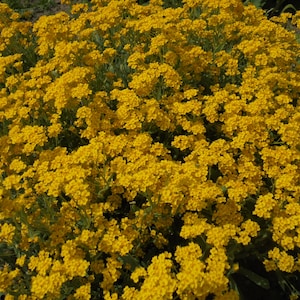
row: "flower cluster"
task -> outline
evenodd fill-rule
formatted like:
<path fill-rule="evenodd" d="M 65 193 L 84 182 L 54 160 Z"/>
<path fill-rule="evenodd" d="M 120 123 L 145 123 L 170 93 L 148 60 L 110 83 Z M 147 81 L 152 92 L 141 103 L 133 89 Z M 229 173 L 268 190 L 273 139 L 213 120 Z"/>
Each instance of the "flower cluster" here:
<path fill-rule="evenodd" d="M 245 273 L 247 257 L 257 255 L 257 261 L 268 271 L 291 273 L 300 272 L 300 207 L 299 203 L 300 191 L 300 113 L 298 100 L 300 91 L 300 48 L 294 32 L 283 26 L 287 19 L 296 27 L 300 25 L 300 13 L 267 19 L 261 10 L 237 0 L 194 0 L 174 1 L 173 5 L 157 0 L 141 5 L 134 0 L 92 0 L 89 4 L 64 2 L 70 4 L 70 12 L 40 17 L 35 23 L 25 22 L 5 4 L 0 4 L 0 268 L 0 292 L 6 294 L 6 299 L 186 299 L 205 299 L 209 295 L 219 299 L 239 299 L 235 277 Z M 298 292 L 291 288 L 290 292 L 294 297 Z"/>

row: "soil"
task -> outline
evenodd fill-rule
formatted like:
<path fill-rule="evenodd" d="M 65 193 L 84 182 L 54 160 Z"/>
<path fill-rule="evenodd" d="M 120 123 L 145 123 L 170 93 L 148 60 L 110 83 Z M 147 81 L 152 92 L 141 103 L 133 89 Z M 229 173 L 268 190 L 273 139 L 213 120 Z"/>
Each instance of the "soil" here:
<path fill-rule="evenodd" d="M 50 3 L 46 4 L 41 4 L 42 0 L 32 0 L 28 6 L 28 1 L 24 1 L 19 2 L 18 8 L 22 6 L 22 9 L 15 9 L 15 10 L 20 12 L 22 16 L 23 19 L 34 22 L 39 19 L 40 16 L 45 15 L 50 15 L 55 14 L 61 11 L 69 12 L 70 7 L 67 5 L 61 4 L 61 0 L 53 0 L 48 2 Z"/>
<path fill-rule="evenodd" d="M 69 6 L 67 5 L 61 4 L 61 1 L 57 0 L 53 1 L 55 2 L 54 5 L 46 9 L 38 9 L 34 12 L 33 16 L 32 21 L 36 21 L 40 16 L 45 15 L 49 15 L 57 13 L 61 11 L 67 11 L 69 10 Z M 33 3 L 39 1 L 32 1 Z"/>

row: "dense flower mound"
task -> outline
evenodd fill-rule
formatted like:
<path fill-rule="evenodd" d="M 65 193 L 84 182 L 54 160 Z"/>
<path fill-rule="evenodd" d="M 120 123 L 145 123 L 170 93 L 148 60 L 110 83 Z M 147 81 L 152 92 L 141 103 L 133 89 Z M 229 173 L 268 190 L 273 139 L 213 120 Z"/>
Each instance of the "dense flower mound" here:
<path fill-rule="evenodd" d="M 157 0 L 141 6 L 134 0 L 92 0 L 90 4 L 70 4 L 70 12 L 42 17 L 34 23 L 24 21 L 5 4 L 0 4 L 0 226 L 0 291 L 9 299 L 188 299 L 239 299 L 239 288 L 236 282 L 241 274 L 267 290 L 271 282 L 251 269 L 251 260 L 263 268 L 265 273 L 277 273 L 288 294 L 296 299 L 299 294 L 288 275 L 298 275 L 300 270 L 300 171 L 300 112 L 298 99 L 300 92 L 300 48 L 294 31 L 284 24 L 300 25 L 300 13 L 268 19 L 252 5 L 244 6 L 239 0 L 187 0 L 170 5 Z"/>

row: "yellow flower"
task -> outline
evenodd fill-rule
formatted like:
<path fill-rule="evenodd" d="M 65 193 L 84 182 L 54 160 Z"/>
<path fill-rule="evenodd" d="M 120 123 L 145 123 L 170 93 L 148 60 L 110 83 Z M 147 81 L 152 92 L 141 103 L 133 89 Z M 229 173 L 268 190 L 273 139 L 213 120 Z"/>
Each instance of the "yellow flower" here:
<path fill-rule="evenodd" d="M 107 259 L 107 261 L 106 266 L 102 272 L 103 278 L 103 280 L 100 285 L 103 290 L 110 290 L 121 275 L 121 272 L 118 270 L 122 268 L 122 263 L 116 259 L 116 255 L 112 257 Z"/>
<path fill-rule="evenodd" d="M 37 257 L 31 256 L 29 261 L 28 268 L 33 271 L 36 270 L 41 276 L 45 276 L 48 272 L 49 271 L 51 266 L 52 266 L 52 258 L 48 256 L 51 255 L 43 250 L 41 251 L 40 251 L 38 256 Z"/>
<path fill-rule="evenodd" d="M 237 226 L 241 225 L 240 224 L 243 220 L 243 218 L 240 211 L 240 207 L 233 201 L 228 200 L 224 203 L 219 203 L 216 205 L 216 209 L 213 215 L 213 220 L 219 225 L 232 224 Z"/>
<path fill-rule="evenodd" d="M 176 276 L 178 281 L 177 288 L 177 293 L 182 296 L 189 295 L 187 294 L 192 293 L 197 296 L 200 297 L 207 293 L 204 280 L 205 276 L 205 265 L 200 259 L 202 255 L 201 248 L 196 243 L 191 242 L 188 246 L 182 247 L 177 247 L 175 253 L 175 257 L 176 261 L 180 264 L 180 269 Z"/>
<path fill-rule="evenodd" d="M 236 234 L 236 227 L 233 225 L 227 224 L 221 227 L 214 227 L 207 231 L 207 238 L 206 242 L 212 245 L 217 248 L 225 246 L 229 243 L 230 239 L 234 237 Z"/>
<path fill-rule="evenodd" d="M 296 215 L 288 216 L 282 216 L 274 217 L 273 221 L 272 236 L 274 241 L 281 245 L 284 249 L 285 250 L 292 250 L 296 247 L 299 247 L 299 238 L 297 238 L 299 234 L 298 229 L 300 223 L 300 219 L 298 213 L 294 214 Z"/>
<path fill-rule="evenodd" d="M 267 193 L 269 194 L 259 196 L 259 197 L 256 202 L 255 207 L 255 209 L 253 213 L 254 214 L 260 217 L 262 217 L 266 219 L 271 218 L 271 213 L 274 208 L 275 207 L 277 202 L 276 201 L 271 193 Z"/>
<path fill-rule="evenodd" d="M 51 297 L 57 297 L 60 293 L 60 289 L 63 284 L 66 280 L 66 276 L 59 273 L 55 272 L 48 276 L 44 276 L 39 274 L 35 276 L 32 277 L 31 282 L 31 291 L 32 295 L 38 299 L 42 299 L 46 296 Z"/>
<path fill-rule="evenodd" d="M 82 300 L 89 299 L 91 296 L 91 284 L 89 283 L 84 285 L 83 285 L 76 289 L 76 291 L 74 295 L 75 299 Z"/>
<path fill-rule="evenodd" d="M 78 3 L 73 5 L 72 6 L 71 13 L 74 15 L 80 13 L 87 12 L 88 10 L 88 4 L 82 3 Z M 66 2 L 65 0 L 64 2 Z"/>
<path fill-rule="evenodd" d="M 136 283 L 138 283 L 140 279 L 140 277 L 144 278 L 147 274 L 147 272 L 143 267 L 139 267 L 134 270 L 134 272 L 130 275 L 132 276 L 130 276 L 132 280 Z"/>
<path fill-rule="evenodd" d="M 25 263 L 26 255 L 21 255 L 23 256 L 18 257 L 16 261 L 16 264 L 20 266 L 21 267 L 23 267 Z"/>
<path fill-rule="evenodd" d="M 20 183 L 22 178 L 21 175 L 15 175 L 14 174 L 7 176 L 3 181 L 3 186 L 8 190 L 13 188 L 17 190 L 19 190 L 21 187 L 21 183 Z"/>
<path fill-rule="evenodd" d="M 206 232 L 210 227 L 210 226 L 206 221 L 204 218 L 200 218 L 196 215 L 198 214 L 189 213 L 185 213 L 184 218 L 183 216 L 184 224 L 181 229 L 180 236 L 186 239 L 190 238 L 194 238 L 201 235 L 201 234 Z"/>
<path fill-rule="evenodd" d="M 215 247 L 211 249 L 210 254 L 207 260 L 207 272 L 208 272 L 205 278 L 209 283 L 211 286 L 211 290 L 221 290 L 219 289 L 226 290 L 229 279 L 225 276 L 226 272 L 230 267 L 227 261 L 227 257 L 225 248 L 219 247 L 221 248 L 215 248 Z"/>
<path fill-rule="evenodd" d="M 238 242 L 244 245 L 248 245 L 251 241 L 251 237 L 256 237 L 258 234 L 259 229 L 260 231 L 260 226 L 255 222 L 249 219 L 242 223 L 239 230 L 238 231 L 238 236 L 233 238 Z"/>
<path fill-rule="evenodd" d="M 279 248 L 275 247 L 274 249 L 269 251 L 268 253 L 268 257 L 276 264 L 279 269 L 280 270 L 284 272 L 289 272 L 289 273 L 293 272 L 294 262 L 294 258 L 293 256 L 288 254 L 284 251 L 280 251 Z"/>
<path fill-rule="evenodd" d="M 46 143 L 47 139 L 45 132 L 45 130 L 43 126 L 30 126 L 28 125 L 23 128 L 21 130 L 19 126 L 15 126 L 10 130 L 9 135 L 11 140 L 11 144 L 24 144 L 24 148 L 23 148 L 22 152 L 26 154 L 32 153 L 36 147 L 37 146 L 42 146 Z"/>
<path fill-rule="evenodd" d="M 13 54 L 15 55 L 4 56 L 0 56 L 0 80 L 4 82 L 5 80 L 4 78 L 9 76 L 6 75 L 6 71 L 10 66 L 11 65 L 17 61 L 21 58 L 21 55 L 19 54 Z M 13 79 L 13 77 L 9 79 L 7 83 L 9 87 L 10 84 L 11 86 L 11 82 Z"/>
<path fill-rule="evenodd" d="M 20 270 L 18 269 L 14 270 L 10 270 L 9 266 L 6 264 L 1 268 L 0 273 L 0 292 L 5 293 L 10 286 L 13 282 L 16 277 L 20 274 Z"/>
<path fill-rule="evenodd" d="M 1 242 L 5 242 L 9 244 L 11 244 L 13 243 L 13 239 L 15 234 L 15 230 L 17 228 L 11 224 L 3 223 L 5 224 L 0 224 L 0 240 Z"/>
<path fill-rule="evenodd" d="M 4 4 L 0 4 L 0 163 L 1 170 L 0 185 L 0 242 L 19 249 L 15 270 L 4 264 L 0 272 L 0 289 L 6 294 L 13 289 L 20 299 L 56 299 L 63 298 L 86 299 L 91 297 L 91 288 L 97 285 L 104 299 L 205 299 L 210 295 L 218 299 L 238 299 L 237 293 L 230 289 L 229 274 L 236 271 L 235 262 L 240 253 L 229 251 L 230 242 L 241 244 L 236 248 L 245 251 L 262 228 L 268 232 L 259 238 L 270 237 L 278 247 L 270 251 L 264 264 L 267 271 L 296 272 L 300 270 L 299 256 L 294 253 L 300 246 L 299 194 L 299 110 L 297 101 L 300 91 L 298 61 L 300 49 L 294 33 L 280 25 L 290 19 L 293 26 L 299 25 L 300 13 L 269 19 L 253 5 L 244 5 L 240 0 L 184 0 L 181 7 L 165 7 L 162 0 L 152 0 L 145 7 L 132 0 L 117 1 L 92 0 L 90 4 L 73 4 L 70 14 L 62 12 L 49 16 L 42 16 L 35 23 L 19 21 L 20 16 Z M 31 297 L 21 290 L 29 281 Z M 74 290 L 64 289 L 75 282 Z M 129 277 L 135 285 L 126 286 Z M 260 220 L 253 221 L 250 212 Z"/>
<path fill-rule="evenodd" d="M 22 171 L 27 167 L 25 163 L 19 158 L 17 159 L 15 159 L 11 162 L 10 167 L 11 170 L 16 171 L 16 173 L 20 173 Z"/>
<path fill-rule="evenodd" d="M 174 279 L 171 273 L 172 262 L 170 253 L 165 252 L 156 257 L 153 257 L 151 263 L 148 267 L 146 273 L 147 273 L 139 291 L 136 290 L 135 292 L 127 290 L 125 292 L 126 297 L 133 293 L 140 299 L 157 299 L 171 299 L 173 294 L 176 289 L 176 279 Z"/>

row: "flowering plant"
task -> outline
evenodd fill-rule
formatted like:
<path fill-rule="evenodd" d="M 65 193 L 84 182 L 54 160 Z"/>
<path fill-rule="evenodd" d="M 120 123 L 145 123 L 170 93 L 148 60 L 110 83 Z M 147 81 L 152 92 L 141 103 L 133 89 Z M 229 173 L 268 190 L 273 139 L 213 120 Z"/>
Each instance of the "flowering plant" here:
<path fill-rule="evenodd" d="M 43 16 L 35 23 L 25 22 L 5 4 L 0 4 L 0 79 L 0 163 L 1 173 L 0 196 L 0 291 L 9 299 L 237 299 L 245 292 L 239 278 L 249 279 L 264 291 L 273 288 L 267 274 L 275 274 L 285 293 L 296 299 L 299 294 L 296 285 L 300 269 L 300 183 L 299 163 L 300 159 L 299 62 L 300 47 L 293 32 L 283 26 L 290 17 L 293 26 L 299 26 L 300 14 L 284 14 L 269 21 L 259 9 L 236 0 L 223 1 L 193 0 L 167 2 L 152 0 L 146 5 L 139 5 L 133 0 L 93 0 L 89 3 L 70 4 L 70 14 L 63 12 L 49 16 Z"/>

